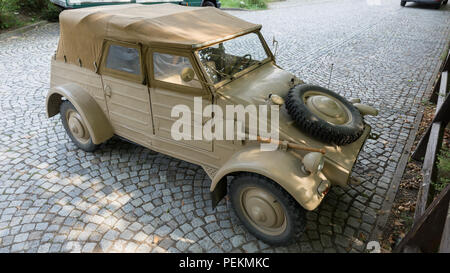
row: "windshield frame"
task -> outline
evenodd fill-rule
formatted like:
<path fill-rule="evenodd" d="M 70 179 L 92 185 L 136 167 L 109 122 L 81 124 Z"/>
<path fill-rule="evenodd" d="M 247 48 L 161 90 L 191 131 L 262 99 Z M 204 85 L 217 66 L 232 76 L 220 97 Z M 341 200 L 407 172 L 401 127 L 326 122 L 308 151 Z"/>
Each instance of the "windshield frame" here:
<path fill-rule="evenodd" d="M 253 70 L 269 62 L 275 62 L 274 57 L 264 38 L 259 30 L 248 32 L 228 39 L 224 39 L 207 45 L 202 47 L 196 48 L 194 52 L 195 59 L 196 59 L 201 70 L 204 75 L 204 77 L 210 84 L 212 86 L 217 89 L 229 83 L 234 80 L 239 78 Z M 201 61 L 198 52 L 203 49 L 234 39 L 253 33 L 257 35 L 268 57 L 260 62 L 250 66 L 241 71 L 234 74 L 232 78 L 224 79 L 216 83 L 213 82 L 206 70 L 203 63 Z"/>

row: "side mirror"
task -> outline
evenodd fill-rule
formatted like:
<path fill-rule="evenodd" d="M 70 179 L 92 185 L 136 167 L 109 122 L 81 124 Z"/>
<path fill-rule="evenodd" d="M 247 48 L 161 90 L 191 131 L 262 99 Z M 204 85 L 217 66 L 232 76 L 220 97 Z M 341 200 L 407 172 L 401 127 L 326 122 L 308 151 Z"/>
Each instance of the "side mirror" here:
<path fill-rule="evenodd" d="M 183 82 L 188 82 L 192 81 L 195 77 L 195 73 L 193 69 L 189 67 L 184 67 L 186 68 L 183 68 L 181 73 L 180 76 Z"/>
<path fill-rule="evenodd" d="M 274 58 L 276 57 L 278 48 L 278 42 L 275 38 L 275 36 L 273 36 L 272 45 L 273 49 L 274 47 L 273 54 Z"/>

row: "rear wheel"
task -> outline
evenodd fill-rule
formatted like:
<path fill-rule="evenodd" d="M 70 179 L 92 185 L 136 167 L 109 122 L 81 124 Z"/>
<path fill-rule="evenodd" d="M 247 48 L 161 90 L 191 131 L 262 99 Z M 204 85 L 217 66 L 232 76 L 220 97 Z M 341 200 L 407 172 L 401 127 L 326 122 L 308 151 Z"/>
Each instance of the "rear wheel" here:
<path fill-rule="evenodd" d="M 406 4 L 406 1 L 401 1 L 400 4 L 403 8 Z"/>
<path fill-rule="evenodd" d="M 229 192 L 231 201 L 234 209 L 237 215 L 245 227 L 255 236 L 259 239 L 271 245 L 286 245 L 290 244 L 303 233 L 306 224 L 305 211 L 288 193 L 277 184 L 271 180 L 263 176 L 250 173 L 244 173 L 235 177 L 231 183 Z"/>
<path fill-rule="evenodd" d="M 99 145 L 94 144 L 90 135 L 86 122 L 79 113 L 70 101 L 63 101 L 60 106 L 60 114 L 63 125 L 67 133 L 73 142 L 81 149 L 85 151 L 90 152 L 94 151 Z"/>

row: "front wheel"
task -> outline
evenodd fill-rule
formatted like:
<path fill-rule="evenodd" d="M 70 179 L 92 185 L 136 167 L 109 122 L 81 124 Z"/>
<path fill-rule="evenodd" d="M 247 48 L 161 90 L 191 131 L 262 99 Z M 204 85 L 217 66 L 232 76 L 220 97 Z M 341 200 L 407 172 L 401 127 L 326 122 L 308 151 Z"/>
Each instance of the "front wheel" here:
<path fill-rule="evenodd" d="M 406 1 L 401 1 L 400 4 L 403 8 L 406 4 Z"/>
<path fill-rule="evenodd" d="M 235 177 L 231 183 L 230 188 L 230 198 L 234 209 L 237 215 L 245 227 L 255 236 L 259 239 L 271 245 L 286 245 L 290 244 L 303 233 L 306 224 L 305 211 L 288 193 L 277 184 L 271 180 L 263 176 L 250 173 L 244 173 Z"/>

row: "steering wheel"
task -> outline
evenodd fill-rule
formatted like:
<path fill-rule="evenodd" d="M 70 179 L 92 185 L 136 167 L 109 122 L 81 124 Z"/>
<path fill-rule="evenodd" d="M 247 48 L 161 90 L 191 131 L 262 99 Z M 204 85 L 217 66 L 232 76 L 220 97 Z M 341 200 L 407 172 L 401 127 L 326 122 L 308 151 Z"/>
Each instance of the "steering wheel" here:
<path fill-rule="evenodd" d="M 235 68 L 236 68 L 242 65 L 246 66 L 247 65 L 252 61 L 252 58 L 250 54 L 245 54 L 245 55 L 238 59 L 232 67 L 231 71 L 234 72 Z"/>

